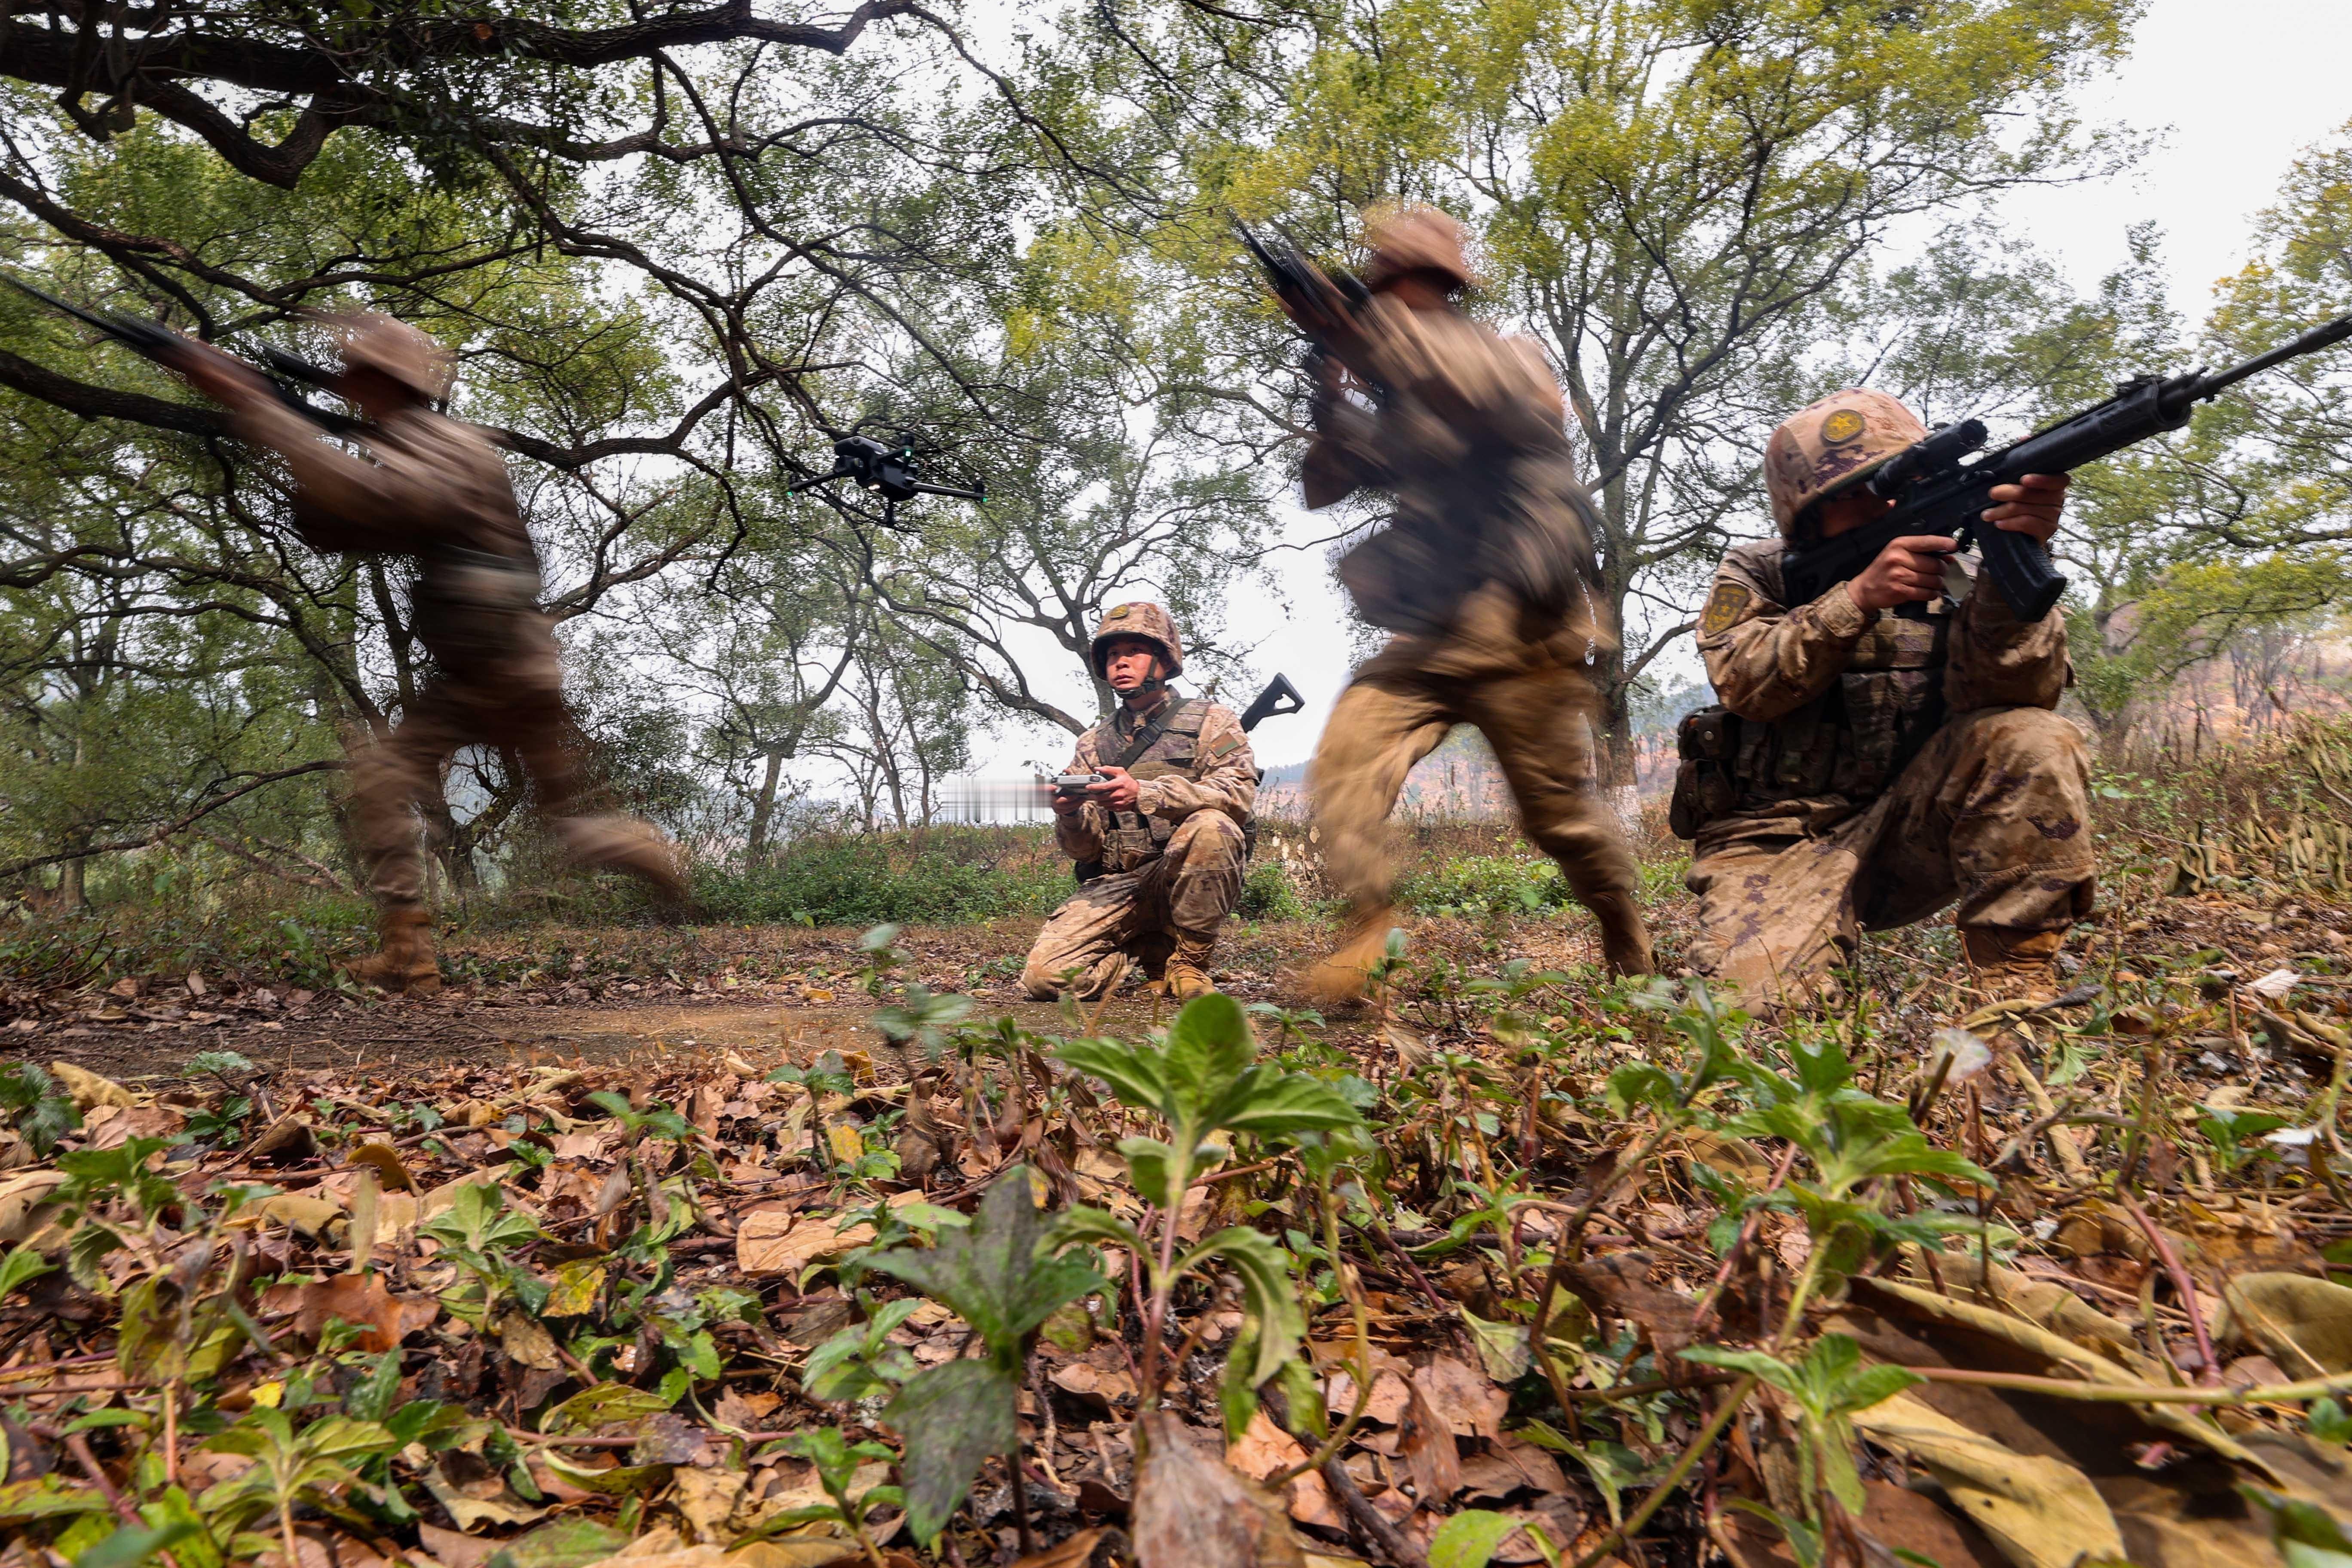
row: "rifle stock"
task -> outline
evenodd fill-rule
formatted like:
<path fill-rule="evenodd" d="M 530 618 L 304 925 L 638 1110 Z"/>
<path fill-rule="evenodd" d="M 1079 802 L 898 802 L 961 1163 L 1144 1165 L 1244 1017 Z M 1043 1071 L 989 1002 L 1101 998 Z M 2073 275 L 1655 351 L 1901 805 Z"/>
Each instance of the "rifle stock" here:
<path fill-rule="evenodd" d="M 2352 337 L 2352 315 L 2346 315 L 2221 373 L 2140 377 L 2119 385 L 2112 397 L 1971 461 L 1984 439 L 1984 426 L 1974 420 L 1941 429 L 1886 462 L 1865 481 L 1872 492 L 1895 501 L 1894 509 L 1867 526 L 1791 551 L 1783 557 L 1784 595 L 1790 608 L 1807 604 L 1864 569 L 1895 538 L 1935 534 L 1973 543 L 2009 608 L 2021 621 L 2038 621 L 2053 608 L 2067 586 L 2044 549 L 2028 536 L 1980 523 L 1993 488 L 2017 482 L 2028 474 L 2064 474 L 2188 424 L 2196 404 L 2255 374 Z"/>
<path fill-rule="evenodd" d="M 1256 697 L 1240 717 L 1240 724 L 1244 732 L 1252 731 L 1263 719 L 1272 716 L 1282 716 L 1299 711 L 1304 708 L 1303 698 L 1285 675 L 1277 674 Z"/>

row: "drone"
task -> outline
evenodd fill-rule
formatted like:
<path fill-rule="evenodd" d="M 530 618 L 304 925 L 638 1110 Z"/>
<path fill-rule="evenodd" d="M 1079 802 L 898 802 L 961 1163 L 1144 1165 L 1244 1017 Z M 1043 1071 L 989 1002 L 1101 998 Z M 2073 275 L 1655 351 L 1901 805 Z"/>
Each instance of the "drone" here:
<path fill-rule="evenodd" d="M 834 439 L 835 467 L 831 471 L 791 487 L 793 490 L 812 489 L 840 479 L 850 479 L 861 489 L 878 493 L 885 502 L 884 525 L 896 527 L 898 504 L 921 495 L 934 495 L 986 503 L 985 488 L 963 489 L 933 483 L 922 479 L 921 461 L 905 427 L 881 426 L 894 431 L 898 438 L 892 444 L 858 433 L 859 426 L 846 432 L 824 429 Z"/>

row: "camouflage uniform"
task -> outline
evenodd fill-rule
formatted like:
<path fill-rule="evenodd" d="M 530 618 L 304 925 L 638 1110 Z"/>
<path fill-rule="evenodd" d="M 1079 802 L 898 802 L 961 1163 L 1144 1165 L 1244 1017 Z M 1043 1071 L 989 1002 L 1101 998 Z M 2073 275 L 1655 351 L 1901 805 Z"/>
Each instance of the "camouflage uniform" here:
<path fill-rule="evenodd" d="M 1321 508 L 1364 486 L 1391 489 L 1396 500 L 1391 525 L 1347 554 L 1339 572 L 1363 617 L 1397 634 L 1352 677 L 1322 735 L 1309 775 L 1327 876 L 1351 901 L 1354 932 L 1348 943 L 1308 977 L 1311 989 L 1336 997 L 1356 990 L 1391 922 L 1385 823 L 1410 769 L 1460 722 L 1477 726 L 1495 750 L 1529 837 L 1559 863 L 1575 894 L 1600 920 L 1606 960 L 1619 973 L 1647 972 L 1650 944 L 1633 900 L 1635 867 L 1596 784 L 1591 721 L 1598 705 L 1586 661 L 1615 635 L 1589 591 L 1595 575 L 1591 502 L 1575 479 L 1559 388 L 1532 342 L 1500 337 L 1456 310 L 1414 310 L 1390 293 L 1375 292 L 1358 319 L 1365 363 L 1349 366 L 1388 389 L 1383 407 L 1327 397 L 1302 470 L 1307 505 Z M 1422 208 L 1376 228 L 1371 283 L 1408 271 L 1467 281 L 1453 221 Z"/>
<path fill-rule="evenodd" d="M 1172 984 L 1181 971 L 1206 990 L 1206 960 L 1223 923 L 1240 900 L 1245 856 L 1245 830 L 1255 806 L 1258 775 L 1247 736 L 1233 710 L 1202 699 L 1181 699 L 1156 682 L 1151 689 L 1130 696 L 1112 717 L 1079 738 L 1068 772 L 1092 773 L 1107 763 L 1123 767 L 1140 783 L 1135 809 L 1115 813 L 1096 801 L 1055 819 L 1056 845 L 1080 867 L 1081 889 L 1049 916 L 1024 963 L 1023 983 L 1030 996 L 1048 1000 L 1060 994 L 1064 974 L 1077 971 L 1076 994 L 1096 1000 L 1118 983 L 1131 957 L 1154 973 L 1166 966 Z M 1171 621 L 1158 605 L 1134 604 L 1113 607 L 1094 639 L 1096 673 L 1102 671 L 1104 645 L 1118 637 L 1141 637 L 1167 649 L 1168 674 L 1181 673 L 1181 644 Z M 1147 728 L 1154 732 L 1139 753 L 1135 743 Z"/>
<path fill-rule="evenodd" d="M 2045 973 L 2067 927 L 2090 910 L 2093 893 L 2086 753 L 2079 731 L 2052 711 L 2071 678 L 2062 615 L 2021 625 L 1996 591 L 1973 592 L 1974 558 L 1955 558 L 1953 589 L 1918 618 L 1860 609 L 1844 584 L 1793 611 L 1781 599 L 1781 537 L 1738 546 L 1720 563 L 1700 625 L 1699 649 L 1729 721 L 1702 714 L 1685 721 L 1685 762 L 1677 788 L 1678 829 L 1696 828 L 1689 887 L 1701 901 L 1694 967 L 1738 983 L 1749 1008 L 1775 1008 L 1832 998 L 1826 971 L 1853 958 L 1861 931 L 1909 925 L 1951 903 L 1972 964 L 2022 974 Z M 1766 461 L 1780 528 L 1793 531 L 1813 501 L 1856 481 L 1925 430 L 1892 398 L 1848 392 L 1812 405 L 1777 431 Z"/>
<path fill-rule="evenodd" d="M 425 687 L 404 703 L 401 723 L 352 758 L 352 829 L 373 893 L 385 910 L 385 953 L 359 972 L 374 983 L 426 992 L 438 984 L 425 920 L 416 803 L 439 796 L 443 769 L 457 751 L 473 743 L 500 748 L 530 775 L 539 807 L 575 858 L 635 871 L 675 899 L 685 892 L 671 847 L 648 826 L 626 817 L 578 816 L 586 748 L 563 700 L 559 651 L 550 617 L 539 606 L 541 570 L 503 463 L 479 431 L 417 403 L 390 414 L 355 440 L 364 458 L 322 444 L 318 426 L 278 402 L 264 400 L 240 412 L 240 434 L 283 455 L 296 485 L 296 521 L 306 542 L 318 550 L 417 556 L 412 626 L 436 667 Z M 422 334 L 385 317 L 359 317 L 346 324 L 345 364 L 388 374 L 425 401 L 446 396 L 450 380 L 448 357 Z"/>

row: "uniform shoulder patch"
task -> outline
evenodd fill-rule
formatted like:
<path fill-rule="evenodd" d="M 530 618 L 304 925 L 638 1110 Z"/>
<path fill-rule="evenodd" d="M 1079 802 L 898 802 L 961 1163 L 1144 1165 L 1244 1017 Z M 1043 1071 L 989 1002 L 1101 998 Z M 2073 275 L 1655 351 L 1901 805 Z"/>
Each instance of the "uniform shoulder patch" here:
<path fill-rule="evenodd" d="M 1699 627 L 1703 635 L 1713 636 L 1727 630 L 1739 620 L 1752 601 L 1753 595 L 1746 585 L 1724 577 L 1717 581 L 1701 615 Z"/>
<path fill-rule="evenodd" d="M 1244 736 L 1233 735 L 1220 739 L 1205 747 L 1206 753 L 1213 759 L 1221 759 L 1242 748 L 1245 742 Z"/>

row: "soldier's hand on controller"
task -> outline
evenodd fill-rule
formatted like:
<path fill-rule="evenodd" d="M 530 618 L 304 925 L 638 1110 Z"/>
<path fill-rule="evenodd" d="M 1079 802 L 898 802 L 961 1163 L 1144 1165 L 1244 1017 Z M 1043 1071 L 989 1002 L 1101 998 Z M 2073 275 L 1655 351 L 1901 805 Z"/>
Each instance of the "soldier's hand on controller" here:
<path fill-rule="evenodd" d="M 1121 767 L 1103 765 L 1097 770 L 1108 776 L 1108 782 L 1089 786 L 1087 793 L 1090 798 L 1114 811 L 1131 811 L 1139 796 L 1139 782 Z"/>
<path fill-rule="evenodd" d="M 1889 542 L 1865 569 L 1848 583 L 1848 591 L 1857 607 L 1869 614 L 1911 602 L 1930 602 L 1945 592 L 1944 559 L 1958 548 L 1955 539 L 1940 535 L 1903 536 Z"/>
<path fill-rule="evenodd" d="M 2057 528 L 2071 475 L 2028 474 L 2018 484 L 1996 486 L 1988 494 L 1996 504 L 1981 513 L 1982 520 L 2005 531 L 2027 534 L 2046 546 Z"/>

